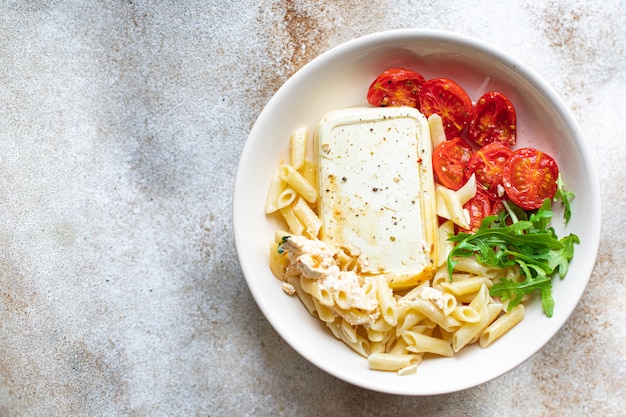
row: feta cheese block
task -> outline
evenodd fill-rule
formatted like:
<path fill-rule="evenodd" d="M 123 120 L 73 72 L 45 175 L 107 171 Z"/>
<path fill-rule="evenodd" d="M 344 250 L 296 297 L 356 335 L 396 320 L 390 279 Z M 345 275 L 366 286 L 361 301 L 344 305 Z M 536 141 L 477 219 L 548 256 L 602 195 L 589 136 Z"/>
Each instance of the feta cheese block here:
<path fill-rule="evenodd" d="M 437 228 L 436 203 L 432 165 L 432 148 L 427 118 L 417 110 L 409 107 L 368 108 L 358 107 L 335 110 L 326 114 L 317 127 L 315 135 L 315 152 L 319 195 L 318 209 L 322 223 L 321 238 L 330 246 L 358 257 L 362 275 L 386 275 L 392 288 L 409 288 L 433 276 L 437 263 Z"/>

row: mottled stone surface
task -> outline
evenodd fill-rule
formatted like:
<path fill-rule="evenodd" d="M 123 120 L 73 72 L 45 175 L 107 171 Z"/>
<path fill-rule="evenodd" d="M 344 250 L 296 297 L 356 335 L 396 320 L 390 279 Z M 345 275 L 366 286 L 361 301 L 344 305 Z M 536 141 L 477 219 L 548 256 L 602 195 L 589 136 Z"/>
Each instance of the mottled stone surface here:
<path fill-rule="evenodd" d="M 0 3 L 0 347 L 0 416 L 120 415 L 143 416 L 331 416 L 463 415 L 470 416 L 617 416 L 626 413 L 625 249 L 626 203 L 623 137 L 626 112 L 626 6 L 623 1 L 438 1 L 198 1 L 175 2 L 13 1 Z M 357 36 L 380 30 L 411 27 L 447 29 L 488 41 L 531 66 L 559 91 L 582 125 L 599 170 L 603 200 L 602 243 L 590 285 L 570 320 L 545 348 L 515 370 L 482 386 L 445 396 L 417 398 L 377 394 L 348 385 L 315 368 L 286 345 L 263 318 L 245 285 L 234 249 L 231 221 L 231 196 L 238 157 L 255 118 L 278 87 L 301 66 L 325 50 Z"/>

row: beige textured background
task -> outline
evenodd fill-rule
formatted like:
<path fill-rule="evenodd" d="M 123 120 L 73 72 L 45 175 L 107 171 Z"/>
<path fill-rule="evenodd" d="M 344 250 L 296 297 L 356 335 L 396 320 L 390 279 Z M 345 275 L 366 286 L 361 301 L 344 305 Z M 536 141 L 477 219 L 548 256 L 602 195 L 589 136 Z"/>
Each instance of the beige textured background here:
<path fill-rule="evenodd" d="M 46 1 L 11 1 L 0 2 L 0 360 L 0 416 L 183 416 L 460 416 L 626 416 L 625 248 L 626 208 L 624 144 L 626 109 L 626 4 L 622 1 L 392 1 L 386 0 L 310 1 Z M 603 199 L 602 239 L 597 265 L 581 303 L 560 333 L 542 351 L 508 374 L 476 388 L 445 396 L 418 398 L 383 395 L 350 386 L 313 367 L 285 344 L 265 321 L 248 292 L 235 255 L 231 223 L 231 196 L 238 157 L 256 116 L 278 87 L 306 62 L 327 49 L 355 37 L 375 31 L 408 27 L 450 29 L 494 44 L 532 67 L 559 91 L 580 121 L 598 167 Z"/>

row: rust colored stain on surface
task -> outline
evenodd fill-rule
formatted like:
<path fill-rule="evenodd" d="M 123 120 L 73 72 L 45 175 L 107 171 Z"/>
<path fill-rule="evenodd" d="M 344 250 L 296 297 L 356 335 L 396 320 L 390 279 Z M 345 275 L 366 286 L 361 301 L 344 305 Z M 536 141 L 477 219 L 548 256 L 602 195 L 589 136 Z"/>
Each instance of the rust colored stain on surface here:
<path fill-rule="evenodd" d="M 565 87 L 562 94 L 569 99 L 573 100 L 573 96 L 579 96 L 575 103 L 571 105 L 574 111 L 578 112 L 591 102 L 591 89 L 600 87 L 605 83 L 611 80 L 623 65 L 623 57 L 626 52 L 623 40 L 618 38 L 615 31 L 606 30 L 608 26 L 618 27 L 623 25 L 623 16 L 612 14 L 608 12 L 599 14 L 597 9 L 591 9 L 586 6 L 572 8 L 557 2 L 551 2 L 543 10 L 542 17 L 544 34 L 550 45 L 563 60 L 562 70 L 568 74 L 564 77 Z M 581 79 L 580 73 L 588 75 Z"/>

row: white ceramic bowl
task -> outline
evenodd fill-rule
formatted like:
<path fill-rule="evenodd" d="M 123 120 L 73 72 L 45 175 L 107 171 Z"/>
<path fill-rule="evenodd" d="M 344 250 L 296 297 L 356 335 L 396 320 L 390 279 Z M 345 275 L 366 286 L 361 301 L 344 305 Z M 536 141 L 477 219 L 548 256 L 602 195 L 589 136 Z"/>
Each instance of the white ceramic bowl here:
<path fill-rule="evenodd" d="M 249 288 L 261 311 L 282 338 L 307 360 L 330 374 L 355 385 L 376 391 L 406 395 L 428 395 L 452 392 L 472 387 L 491 380 L 516 367 L 543 347 L 561 328 L 576 306 L 588 282 L 596 259 L 600 230 L 600 202 L 599 189 L 590 154 L 580 129 L 570 111 L 552 87 L 522 63 L 484 43 L 461 35 L 440 31 L 411 29 L 377 33 L 353 40 L 328 51 L 304 66 L 278 90 L 258 117 L 243 150 L 238 168 L 234 193 L 234 228 L 238 257 Z M 323 114 L 332 109 L 366 104 L 366 91 L 373 79 L 385 69 L 396 66 L 413 68 L 427 78 L 448 77 L 458 82 L 474 101 L 488 89 L 500 90 L 508 96 L 516 107 L 518 118 L 518 146 L 533 146 L 546 151 L 556 159 L 569 189 L 575 192 L 572 221 L 564 228 L 559 213 L 553 222 L 560 236 L 573 232 L 581 238 L 567 276 L 562 282 L 557 278 L 554 283 L 555 312 L 551 319 L 543 314 L 538 298 L 529 304 L 524 321 L 486 350 L 473 345 L 452 358 L 430 358 L 423 361 L 416 374 L 407 376 L 370 370 L 365 360 L 327 332 L 317 319 L 310 316 L 297 298 L 287 296 L 268 268 L 268 244 L 279 224 L 263 213 L 269 183 L 282 155 L 286 157 L 291 132 L 302 125 L 309 125 L 311 132 Z"/>

